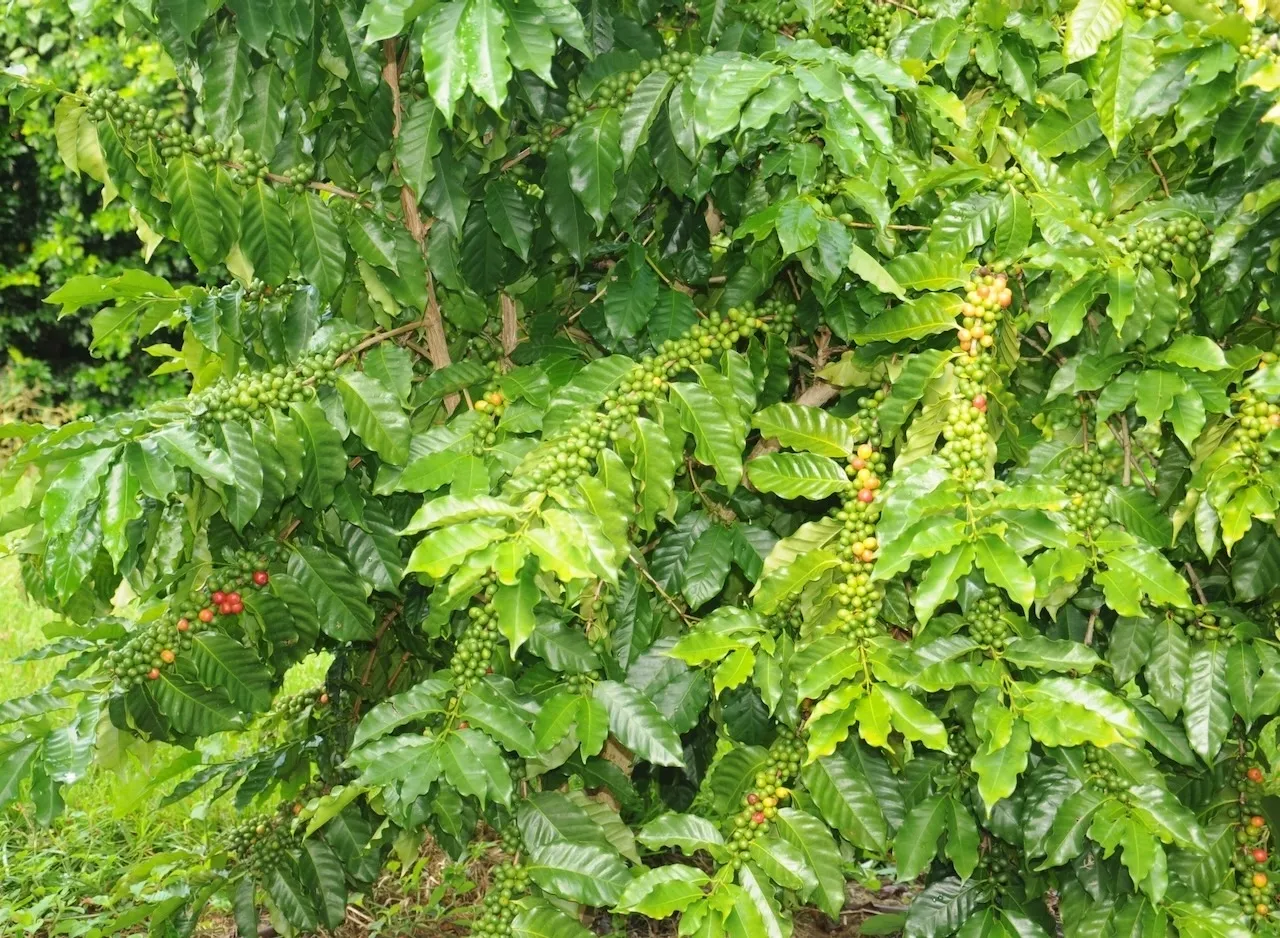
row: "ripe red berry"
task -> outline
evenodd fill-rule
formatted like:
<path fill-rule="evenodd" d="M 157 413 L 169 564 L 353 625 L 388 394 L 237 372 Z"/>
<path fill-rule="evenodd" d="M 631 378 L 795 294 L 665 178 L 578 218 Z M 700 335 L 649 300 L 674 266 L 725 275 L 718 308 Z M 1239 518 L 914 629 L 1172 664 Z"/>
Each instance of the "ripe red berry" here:
<path fill-rule="evenodd" d="M 866 460 L 856 456 L 850 460 L 850 467 L 856 471 L 860 470 L 866 467 Z"/>
<path fill-rule="evenodd" d="M 319 697 L 319 704 L 323 706 L 328 704 L 330 699 L 328 693 L 322 693 Z"/>
<path fill-rule="evenodd" d="M 190 628 L 190 623 L 188 619 L 184 618 L 180 618 L 176 625 L 177 630 L 181 632 L 187 632 Z"/>
<path fill-rule="evenodd" d="M 762 824 L 765 820 L 765 816 L 763 812 L 758 811 L 752 815 L 752 821 L 757 824 Z"/>
<path fill-rule="evenodd" d="M 760 799 L 758 795 L 755 792 L 748 794 L 747 799 L 748 803 L 752 805 L 759 803 Z"/>
<path fill-rule="evenodd" d="M 865 503 L 869 503 L 873 501 L 875 496 L 874 491 L 868 488 L 864 488 L 858 492 L 858 499 Z"/>
<path fill-rule="evenodd" d="M 149 672 L 147 676 L 149 680 L 157 680 L 160 676 L 160 671 L 156 668 L 152 668 Z"/>
<path fill-rule="evenodd" d="M 176 657 L 175 653 L 169 649 L 163 649 L 160 654 L 161 659 L 166 663 L 172 663 L 175 661 Z"/>
<path fill-rule="evenodd" d="M 296 816 L 300 814 L 303 809 L 303 805 L 300 803 L 294 803 L 292 807 L 292 813 Z"/>
<path fill-rule="evenodd" d="M 242 602 L 237 601 L 228 604 L 230 609 L 231 614 L 241 614 L 244 610 L 244 606 Z"/>
<path fill-rule="evenodd" d="M 1256 829 L 1259 829 L 1263 827 L 1265 823 L 1265 819 L 1259 815 L 1255 815 L 1249 818 L 1249 822 L 1250 826 Z"/>
<path fill-rule="evenodd" d="M 983 412 L 987 411 L 987 397 L 983 394 L 979 394 L 973 398 L 972 403 L 974 407 Z"/>
<path fill-rule="evenodd" d="M 211 623 L 214 618 L 214 609 L 207 607 L 199 610 L 198 617 L 202 623 Z"/>
<path fill-rule="evenodd" d="M 226 601 L 229 603 L 234 604 L 242 602 L 242 595 L 238 592 L 231 592 L 226 595 Z"/>
<path fill-rule="evenodd" d="M 220 590 L 215 590 L 211 595 L 211 599 L 214 604 L 220 604 L 224 602 L 227 596 Z"/>
<path fill-rule="evenodd" d="M 260 587 L 266 586 L 270 580 L 268 571 L 264 570 L 259 570 L 254 572 L 252 577 L 254 584 Z"/>
<path fill-rule="evenodd" d="M 1259 864 L 1264 864 L 1268 858 L 1268 852 L 1263 848 L 1253 848 L 1250 852 L 1254 861 Z"/>
<path fill-rule="evenodd" d="M 1257 766 L 1253 766 L 1248 769 L 1247 776 L 1250 781 L 1256 783 L 1261 783 L 1264 779 L 1264 774 L 1261 768 Z"/>
<path fill-rule="evenodd" d="M 224 600 L 219 606 L 219 612 L 223 615 L 228 615 L 232 614 L 232 604 Z"/>

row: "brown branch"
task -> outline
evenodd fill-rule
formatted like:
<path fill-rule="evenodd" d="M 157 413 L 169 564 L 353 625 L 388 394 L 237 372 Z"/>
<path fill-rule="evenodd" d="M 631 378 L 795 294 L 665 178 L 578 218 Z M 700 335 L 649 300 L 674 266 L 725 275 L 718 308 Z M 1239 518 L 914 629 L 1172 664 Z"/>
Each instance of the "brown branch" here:
<path fill-rule="evenodd" d="M 394 669 L 389 676 L 387 682 L 387 690 L 390 691 L 394 686 L 411 655 L 410 651 L 405 651 Z"/>
<path fill-rule="evenodd" d="M 1118 430 L 1115 422 L 1117 418 L 1113 416 L 1109 424 L 1113 432 L 1121 440 L 1124 456 L 1123 483 L 1126 487 L 1131 484 L 1130 466 L 1137 470 L 1148 492 L 1154 496 L 1158 491 L 1144 470 L 1139 460 L 1133 457 L 1131 447 L 1133 443 L 1137 443 L 1144 453 L 1156 463 L 1150 453 L 1145 450 L 1140 441 L 1135 439 L 1131 434 L 1126 415 L 1121 414 L 1119 418 L 1121 422 Z"/>
<path fill-rule="evenodd" d="M 1088 619 L 1085 633 L 1083 639 L 1083 644 L 1087 646 L 1091 645 L 1094 635 L 1094 631 L 1099 612 L 1095 608 L 1090 614 Z"/>
<path fill-rule="evenodd" d="M 506 292 L 502 292 L 500 296 L 501 316 L 501 342 L 503 353 L 503 365 L 508 368 L 512 367 L 511 354 L 519 344 L 518 320 L 515 300 Z"/>
<path fill-rule="evenodd" d="M 369 336 L 351 349 L 339 356 L 335 361 L 335 367 L 353 359 L 369 348 L 379 344 L 384 341 L 397 337 L 416 330 L 424 329 L 428 324 L 424 321 L 415 321 L 415 322 Z"/>
<path fill-rule="evenodd" d="M 1165 198 L 1170 198 L 1170 189 L 1166 178 L 1152 150 L 1147 150 L 1147 156 L 1153 168 L 1159 177 Z"/>
<path fill-rule="evenodd" d="M 1195 591 L 1201 605 L 1207 605 L 1208 601 L 1202 587 L 1201 583 L 1190 562 L 1185 562 L 1184 567 L 1185 571 Z"/>
<path fill-rule="evenodd" d="M 635 567 L 645 579 L 647 579 L 658 593 L 687 624 L 691 625 L 699 621 L 690 615 L 662 588 L 643 563 L 636 563 Z"/>
<path fill-rule="evenodd" d="M 451 363 L 441 312 L 436 296 L 429 267 L 426 276 L 428 299 L 424 313 L 423 325 L 426 332 L 428 352 L 432 366 L 437 370 Z M 387 39 L 383 43 L 384 60 L 383 77 L 391 90 L 393 111 L 393 141 L 398 141 L 402 123 L 401 99 L 399 91 L 400 69 L 395 39 Z M 426 236 L 431 224 L 423 222 L 416 195 L 411 187 L 406 183 L 401 187 L 400 198 L 406 228 L 417 243 L 424 257 L 428 254 Z M 450 413 L 457 406 L 457 395 L 450 395 L 445 401 Z M 398 162 L 392 162 L 398 172 Z"/>

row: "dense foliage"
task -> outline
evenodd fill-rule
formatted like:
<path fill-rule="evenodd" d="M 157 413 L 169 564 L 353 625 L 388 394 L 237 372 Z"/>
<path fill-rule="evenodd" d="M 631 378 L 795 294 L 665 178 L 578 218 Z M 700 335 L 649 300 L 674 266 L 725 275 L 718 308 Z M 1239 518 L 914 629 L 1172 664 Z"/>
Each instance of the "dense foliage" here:
<path fill-rule="evenodd" d="M 139 349 L 131 349 L 127 337 L 93 335 L 87 314 L 59 321 L 57 308 L 44 302 L 47 295 L 73 277 L 89 273 L 118 274 L 137 265 L 143 247 L 151 269 L 171 279 L 189 280 L 195 272 L 184 253 L 171 242 L 161 243 L 138 229 L 127 201 L 104 202 L 102 188 L 91 179 L 70 173 L 60 157 L 53 108 L 0 108 L 0 168 L 6 183 L 0 191 L 0 379 L 0 422 L 21 417 L 25 406 L 71 405 L 82 412 L 99 413 L 183 392 L 179 376 L 147 377 L 156 360 Z M 185 111 L 186 103 L 167 58 L 157 42 L 139 42 L 129 8 L 102 0 L 16 0 L 0 8 L 0 50 L 6 67 L 70 89 L 104 86 L 147 99 L 167 111 Z"/>
<path fill-rule="evenodd" d="M 145 230 L 177 241 L 200 269 L 232 275 L 221 288 L 178 286 L 144 271 L 72 279 L 50 298 L 67 312 L 96 307 L 95 331 L 145 342 L 159 328 L 182 337 L 152 350 L 194 384 L 190 397 L 52 430 L 29 426 L 4 478 L 36 477 L 32 498 L 0 523 L 18 532 L 28 589 L 68 619 L 46 654 L 71 656 L 49 691 L 0 706 L 0 803 L 25 793 L 48 819 L 92 755 L 99 724 L 191 747 L 200 736 L 262 726 L 265 746 L 178 778 L 170 799 L 232 796 L 248 818 L 213 852 L 158 866 L 122 926 L 150 914 L 156 933 L 186 933 L 213 894 L 227 895 L 246 934 L 264 904 L 280 927 L 306 931 L 342 920 L 348 890 L 430 837 L 450 851 L 500 837 L 502 855 L 473 933 L 581 937 L 585 910 L 678 921 L 682 935 L 785 938 L 799 909 L 839 915 L 847 883 L 883 863 L 923 887 L 898 926 L 912 938 L 1276 934 L 1270 820 L 1280 675 L 1275 629 L 1280 374 L 1273 306 L 1280 133 L 1271 121 L 1280 75 L 1274 24 L 1253 6 L 1084 0 L 1065 10 L 981 0 L 672 6 L 645 0 L 328 1 L 164 0 L 150 24 L 198 100 L 191 122 L 105 88 L 55 98 L 44 86 L 8 81 L 10 107 L 55 109 L 66 161 L 130 204 Z M 284 673 L 316 648 L 335 655 L 324 687 L 273 703 Z"/>

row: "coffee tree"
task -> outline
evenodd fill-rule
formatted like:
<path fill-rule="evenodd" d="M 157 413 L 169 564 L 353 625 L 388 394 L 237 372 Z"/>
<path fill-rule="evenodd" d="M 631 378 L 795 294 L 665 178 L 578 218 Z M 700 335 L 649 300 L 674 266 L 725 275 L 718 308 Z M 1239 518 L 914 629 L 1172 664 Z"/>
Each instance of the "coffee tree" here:
<path fill-rule="evenodd" d="M 95 330 L 141 341 L 163 326 L 183 341 L 149 346 L 162 371 L 190 374 L 190 397 L 59 428 L 5 428 L 25 441 L 3 476 L 31 493 L 8 517 L 30 592 L 66 617 L 45 654 L 69 656 L 48 691 L 0 706 L 0 802 L 25 794 L 48 820 L 108 729 L 187 746 L 213 732 L 244 735 L 235 761 L 181 760 L 168 799 L 233 796 L 246 819 L 206 854 L 156 865 L 120 927 L 149 916 L 155 933 L 187 933 L 213 894 L 226 896 L 247 935 L 265 906 L 280 929 L 333 928 L 386 861 L 431 839 L 452 853 L 489 841 L 494 867 L 472 933 L 576 938 L 601 922 L 677 917 L 680 935 L 786 938 L 797 914 L 839 916 L 849 879 L 915 882 L 908 913 L 875 924 L 915 938 L 1276 934 L 1270 814 L 1280 689 L 1274 592 L 1280 581 L 1276 241 L 1279 232 L 1276 25 L 1257 4 L 1084 0 L 1066 9 L 978 0 L 697 4 L 487 0 L 143 3 L 124 11 L 161 39 L 196 100 L 190 123 L 105 87 L 60 99 L 63 155 L 226 286 L 177 288 L 145 272 L 75 279 L 49 298 L 68 312 L 96 307 Z M 323 687 L 277 699 L 287 670 L 316 649 L 334 655 Z M 52 107 L 55 89 L 13 81 L 10 106 Z"/>

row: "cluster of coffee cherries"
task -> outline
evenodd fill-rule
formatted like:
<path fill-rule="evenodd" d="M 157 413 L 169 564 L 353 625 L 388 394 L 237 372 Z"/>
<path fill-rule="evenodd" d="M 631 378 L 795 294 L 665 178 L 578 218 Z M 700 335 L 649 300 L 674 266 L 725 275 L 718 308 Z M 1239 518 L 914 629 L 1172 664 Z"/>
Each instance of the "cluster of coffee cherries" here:
<path fill-rule="evenodd" d="M 1108 794 L 1115 795 L 1122 801 L 1127 803 L 1128 783 L 1103 750 L 1088 743 L 1083 750 L 1083 764 L 1091 785 Z"/>
<path fill-rule="evenodd" d="M 977 600 L 972 603 L 967 612 L 965 621 L 969 636 L 978 644 L 989 651 L 1001 651 L 1014 636 L 1004 615 L 1006 608 L 1003 595 L 997 587 L 987 585 Z"/>
<path fill-rule="evenodd" d="M 1274 430 L 1280 428 L 1280 405 L 1269 402 L 1249 389 L 1245 389 L 1238 395 L 1236 403 L 1237 422 L 1228 445 L 1242 454 L 1255 457 L 1260 467 L 1265 468 L 1273 464 L 1274 457 L 1263 447 L 1263 441 Z"/>
<path fill-rule="evenodd" d="M 1260 59 L 1264 58 L 1274 60 L 1280 56 L 1280 24 L 1267 17 L 1252 27 L 1249 40 L 1239 46 L 1238 50 L 1245 58 Z"/>
<path fill-rule="evenodd" d="M 934 775 L 935 788 L 940 789 L 952 784 L 969 771 L 970 763 L 976 752 L 976 748 L 969 738 L 963 725 L 956 724 L 948 727 L 948 747 L 951 752 Z"/>
<path fill-rule="evenodd" d="M 244 300 L 253 303 L 261 303 L 266 301 L 286 299 L 294 294 L 298 288 L 296 284 L 288 282 L 273 286 L 255 278 L 243 289 L 242 294 Z"/>
<path fill-rule="evenodd" d="M 887 51 L 892 29 L 895 6 L 883 0 L 852 0 L 845 8 L 844 30 L 851 48 L 865 48 L 882 54 Z"/>
<path fill-rule="evenodd" d="M 764 767 L 755 777 L 753 789 L 743 797 L 742 807 L 732 818 L 728 841 L 732 866 L 739 869 L 748 857 L 751 843 L 766 830 L 777 814 L 778 805 L 791 795 L 785 783 L 798 774 L 807 750 L 805 742 L 799 734 L 783 731 L 771 746 Z"/>
<path fill-rule="evenodd" d="M 1253 921 L 1260 922 L 1274 917 L 1276 908 L 1276 888 L 1270 865 L 1270 856 L 1267 846 L 1269 827 L 1262 813 L 1263 786 L 1267 776 L 1260 766 L 1241 764 L 1234 773 L 1231 783 L 1236 793 L 1236 803 L 1232 809 L 1233 818 L 1237 826 L 1235 838 L 1241 851 L 1233 857 L 1233 866 L 1237 875 L 1237 893 L 1243 913 Z"/>
<path fill-rule="evenodd" d="M 529 891 L 530 879 L 528 869 L 513 861 L 495 867 L 490 871 L 491 880 L 485 895 L 478 915 L 471 926 L 471 935 L 475 938 L 508 938 L 512 933 L 512 923 L 518 910 L 517 901 Z"/>
<path fill-rule="evenodd" d="M 591 469 L 594 461 L 607 442 L 616 440 L 623 425 L 668 391 L 671 378 L 720 352 L 734 348 L 740 340 L 764 329 L 782 335 L 788 333 L 795 314 L 795 305 L 770 300 L 757 307 L 748 304 L 742 308 L 732 308 L 724 314 L 715 311 L 679 338 L 663 341 L 656 354 L 643 357 L 615 388 L 606 394 L 601 410 L 583 414 L 565 434 L 541 449 L 532 465 L 517 477 L 517 485 L 534 489 L 570 483 Z"/>
<path fill-rule="evenodd" d="M 593 685 L 600 680 L 601 675 L 599 671 L 594 669 L 583 673 L 569 673 L 561 675 L 561 684 L 566 692 L 570 694 L 576 694 L 589 692 Z"/>
<path fill-rule="evenodd" d="M 952 476 L 963 491 L 972 491 L 985 476 L 987 453 L 990 436 L 987 425 L 985 395 L 974 399 L 960 399 L 950 405 L 942 432 L 944 443 L 939 453 L 948 466 Z"/>
<path fill-rule="evenodd" d="M 571 128 L 584 118 L 589 110 L 600 107 L 623 107 L 641 81 L 654 72 L 664 71 L 678 81 L 686 77 L 692 68 L 694 54 L 690 52 L 669 52 L 657 57 L 644 60 L 631 70 L 612 75 L 596 85 L 589 96 L 571 95 L 567 101 L 565 118 L 558 124 L 548 124 L 537 130 L 528 146 L 532 154 L 546 154 L 553 140 L 564 130 Z"/>
<path fill-rule="evenodd" d="M 1202 222 L 1194 218 L 1185 217 L 1164 221 L 1153 220 L 1142 222 L 1133 233 L 1122 240 L 1123 251 L 1147 267 L 1170 264 L 1177 255 L 1192 259 L 1207 251 L 1209 246 L 1208 234 Z"/>
<path fill-rule="evenodd" d="M 248 372 L 221 379 L 197 396 L 212 418 L 219 421 L 238 420 L 259 416 L 266 408 L 286 408 L 290 402 L 303 399 L 312 385 L 332 385 L 336 380 L 336 363 L 339 357 L 358 342 L 358 337 L 344 336 L 333 341 L 324 348 L 304 356 L 293 366 L 279 364 L 264 372 Z"/>
<path fill-rule="evenodd" d="M 272 716 L 282 722 L 289 723 L 320 708 L 327 707 L 330 702 L 330 696 L 323 688 L 317 687 L 292 694 L 284 695 L 277 698 L 272 708 Z"/>
<path fill-rule="evenodd" d="M 1005 894 L 1018 882 L 1022 879 L 1022 856 L 1018 849 L 993 837 L 984 841 L 986 845 L 979 859 L 978 869 L 997 896 Z"/>
<path fill-rule="evenodd" d="M 287 863 L 290 856 L 296 854 L 300 846 L 300 838 L 290 829 L 293 816 L 301 810 L 301 802 L 284 802 L 276 812 L 247 819 L 233 828 L 228 835 L 227 854 L 232 864 L 243 864 L 255 874 L 261 876 Z"/>
<path fill-rule="evenodd" d="M 1231 620 L 1214 615 L 1205 605 L 1197 603 L 1190 610 L 1170 609 L 1167 614 L 1173 622 L 1183 627 L 1188 639 L 1194 642 L 1216 641 L 1221 643 L 1225 648 L 1238 643 L 1238 638 L 1231 629 Z"/>
<path fill-rule="evenodd" d="M 742 19 L 757 26 L 765 32 L 778 32 L 783 26 L 800 19 L 793 3 L 781 3 L 779 4 L 752 4 L 741 7 L 738 12 Z"/>
<path fill-rule="evenodd" d="M 981 273 L 966 285 L 965 300 L 961 307 L 961 324 L 956 336 L 961 349 L 974 357 L 993 346 L 995 329 L 1003 318 L 1003 311 L 1012 304 L 1013 297 L 1006 274 L 1000 273 Z"/>
<path fill-rule="evenodd" d="M 1127 5 L 1136 12 L 1148 19 L 1153 19 L 1158 16 L 1171 14 L 1173 10 L 1171 5 L 1161 0 L 1126 0 Z"/>
<path fill-rule="evenodd" d="M 870 394 L 865 395 L 857 401 L 856 409 L 849 419 L 854 426 L 857 438 L 864 439 L 873 447 L 879 447 L 881 440 L 878 418 L 878 411 L 889 393 L 885 389 L 881 388 Z"/>
<path fill-rule="evenodd" d="M 1064 461 L 1065 481 L 1068 497 L 1064 512 L 1071 526 L 1077 531 L 1082 533 L 1094 529 L 1108 526 L 1111 521 L 1105 505 L 1108 476 L 1107 460 L 1098 447 L 1089 450 L 1079 449 L 1069 454 Z"/>
<path fill-rule="evenodd" d="M 468 689 L 484 675 L 492 672 L 491 662 L 494 649 L 498 643 L 497 616 L 492 600 L 496 587 L 496 576 L 490 572 L 480 579 L 478 601 L 467 608 L 467 615 L 470 621 L 452 656 L 449 668 L 453 675 L 459 694 Z"/>
<path fill-rule="evenodd" d="M 1025 194 L 1031 190 L 1031 182 L 1023 171 L 1014 167 L 1009 167 L 994 171 L 991 179 L 985 187 L 990 191 L 1002 193 L 1017 192 Z"/>
<path fill-rule="evenodd" d="M 304 193 L 315 177 L 314 167 L 298 165 L 287 169 L 281 174 L 288 185 L 292 188 L 295 193 Z"/>
<path fill-rule="evenodd" d="M 836 611 L 840 632 L 856 640 L 867 640 L 883 633 L 878 621 L 884 594 L 882 588 L 870 580 L 879 545 L 875 532 L 880 510 L 875 497 L 888 466 L 883 454 L 864 442 L 849 459 L 849 469 L 853 485 L 841 495 L 841 503 L 833 517 L 842 524 L 836 540 L 839 550 L 841 578 L 837 578 L 835 587 Z"/>
<path fill-rule="evenodd" d="M 105 660 L 106 667 L 126 690 L 149 681 L 159 680 L 162 669 L 174 663 L 180 653 L 191 649 L 191 621 L 171 614 L 154 621 L 130 637 L 125 644 L 109 652 Z"/>

